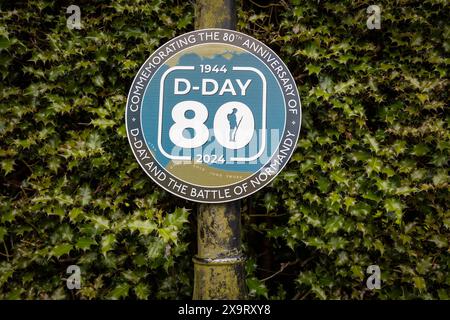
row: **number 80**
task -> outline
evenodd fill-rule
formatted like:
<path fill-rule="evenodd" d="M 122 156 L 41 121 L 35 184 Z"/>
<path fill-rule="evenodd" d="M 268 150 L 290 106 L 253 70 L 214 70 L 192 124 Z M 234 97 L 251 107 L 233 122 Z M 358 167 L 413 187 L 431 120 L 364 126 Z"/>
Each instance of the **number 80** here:
<path fill-rule="evenodd" d="M 173 108 L 171 113 L 174 123 L 169 130 L 169 136 L 171 141 L 177 146 L 184 148 L 196 148 L 201 146 L 207 142 L 209 138 L 209 132 L 208 127 L 204 124 L 208 117 L 208 110 L 202 102 L 188 100 L 177 103 Z M 253 135 L 254 125 L 254 118 L 248 106 L 240 102 L 227 102 L 219 107 L 215 115 L 214 122 L 214 134 L 218 142 L 227 148 L 236 149 L 240 148 L 249 143 Z M 241 129 L 240 141 L 231 143 L 225 139 L 227 135 L 223 132 L 226 128 L 224 123 L 227 123 L 226 116 L 226 111 L 235 106 L 243 115 L 242 116 L 245 120 L 245 128 Z M 183 136 L 184 130 L 190 128 L 194 130 L 194 134 L 192 138 Z M 195 115 L 191 118 L 186 118 L 186 111 L 193 111 Z"/>

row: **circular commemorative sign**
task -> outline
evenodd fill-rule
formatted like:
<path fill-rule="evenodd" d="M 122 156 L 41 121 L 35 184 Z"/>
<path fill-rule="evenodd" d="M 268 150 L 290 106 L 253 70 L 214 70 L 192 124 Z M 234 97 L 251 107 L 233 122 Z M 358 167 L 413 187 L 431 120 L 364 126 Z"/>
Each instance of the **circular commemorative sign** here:
<path fill-rule="evenodd" d="M 271 49 L 259 41 L 245 34 L 225 29 L 203 29 L 184 34 L 169 41 L 152 54 L 141 67 L 130 88 L 126 108 L 126 125 L 129 142 L 133 152 L 142 169 L 159 185 L 171 193 L 191 201 L 210 203 L 219 203 L 240 199 L 257 191 L 272 181 L 287 163 L 296 146 L 301 124 L 301 104 L 295 81 L 284 63 Z"/>

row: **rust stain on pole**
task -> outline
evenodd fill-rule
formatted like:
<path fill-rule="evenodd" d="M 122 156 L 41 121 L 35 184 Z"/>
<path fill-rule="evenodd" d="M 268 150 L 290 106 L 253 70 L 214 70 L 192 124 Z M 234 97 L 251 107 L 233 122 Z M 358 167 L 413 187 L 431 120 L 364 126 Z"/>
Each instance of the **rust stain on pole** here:
<path fill-rule="evenodd" d="M 198 247 L 198 254 L 193 258 L 194 264 L 194 285 L 193 300 L 221 299 L 245 299 L 247 295 L 244 273 L 244 257 L 241 250 L 241 223 L 240 200 L 222 204 L 199 204 L 197 217 L 198 225 L 197 237 Z M 197 0 L 196 7 L 196 29 L 213 28 L 236 29 L 236 14 L 234 0 Z"/>

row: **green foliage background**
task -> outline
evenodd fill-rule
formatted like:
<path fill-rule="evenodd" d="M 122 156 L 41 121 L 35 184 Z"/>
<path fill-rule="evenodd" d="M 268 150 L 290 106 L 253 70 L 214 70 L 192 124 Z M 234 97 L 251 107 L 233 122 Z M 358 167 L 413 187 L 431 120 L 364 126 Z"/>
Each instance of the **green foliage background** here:
<path fill-rule="evenodd" d="M 252 35 L 272 47 L 288 65 L 296 79 L 303 104 L 303 125 L 297 149 L 287 168 L 263 191 L 243 201 L 243 219 L 248 283 L 251 297 L 277 299 L 394 299 L 449 299 L 449 229 L 450 225 L 448 160 L 450 145 L 449 122 L 449 7 L 447 1 L 375 1 L 382 9 L 381 31 L 367 29 L 367 1 L 250 1 L 238 2 L 238 30 Z M 125 99 L 134 74 L 152 52 L 170 38 L 194 29 L 194 7 L 191 2 L 174 0 L 66 1 L 0 1 L 0 67 L 1 79 L 0 120 L 0 299 L 78 298 L 83 299 L 179 299 L 191 296 L 193 272 L 191 258 L 195 251 L 195 206 L 160 190 L 138 166 L 128 146 L 124 124 Z M 70 291 L 65 287 L 66 268 L 73 263 L 82 267 L 82 289 Z M 382 289 L 371 291 L 366 288 L 367 266 L 377 264 L 382 270 Z M 72 3 L 81 7 L 82 30 L 68 30 L 66 9 Z"/>

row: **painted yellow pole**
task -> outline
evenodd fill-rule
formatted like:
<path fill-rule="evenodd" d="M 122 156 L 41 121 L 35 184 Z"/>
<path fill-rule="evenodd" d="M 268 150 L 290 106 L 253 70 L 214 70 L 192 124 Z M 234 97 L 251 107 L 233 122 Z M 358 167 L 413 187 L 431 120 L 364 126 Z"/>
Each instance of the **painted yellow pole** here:
<path fill-rule="evenodd" d="M 241 249 L 241 225 L 240 200 L 223 204 L 199 204 L 197 217 L 198 225 L 197 238 L 198 254 L 193 258 L 194 264 L 194 285 L 193 300 L 204 300 L 245 299 L 247 295 L 244 273 L 244 259 Z M 236 14 L 234 0 L 197 0 L 196 7 L 196 29 L 213 28 L 236 29 Z"/>
<path fill-rule="evenodd" d="M 203 204 L 198 207 L 198 253 L 194 258 L 194 287 L 193 300 L 205 300 L 216 299 L 220 300 L 229 299 L 246 299 L 246 288 L 244 274 L 244 258 L 241 251 L 241 242 L 240 201 L 224 204 Z"/>
<path fill-rule="evenodd" d="M 196 21 L 195 25 L 196 29 L 213 28 L 219 28 L 235 30 L 236 28 L 236 17 L 235 0 L 197 0 L 196 5 Z"/>

